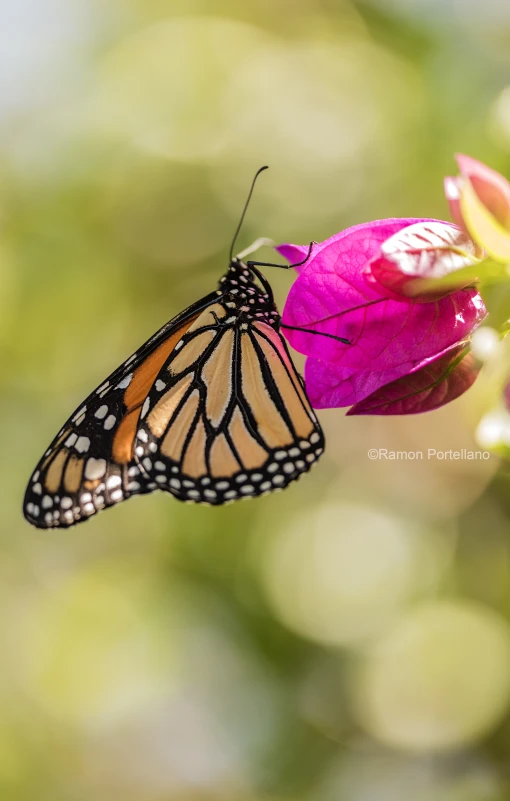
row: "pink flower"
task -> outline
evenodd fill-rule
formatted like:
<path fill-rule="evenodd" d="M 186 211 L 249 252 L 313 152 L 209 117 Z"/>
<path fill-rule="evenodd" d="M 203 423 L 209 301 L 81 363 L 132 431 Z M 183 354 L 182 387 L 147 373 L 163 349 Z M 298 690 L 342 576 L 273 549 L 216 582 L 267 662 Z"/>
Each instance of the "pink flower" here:
<path fill-rule="evenodd" d="M 317 408 L 352 406 L 351 414 L 403 414 L 427 411 L 443 405 L 463 393 L 477 377 L 473 360 L 465 361 L 470 335 L 487 315 L 482 298 L 474 288 L 456 288 L 454 273 L 462 264 L 476 261 L 474 244 L 455 226 L 435 220 L 386 219 L 352 227 L 315 246 L 290 291 L 282 316 L 283 331 L 293 347 L 306 355 L 305 380 L 311 402 Z M 302 261 L 308 253 L 307 246 L 281 245 L 276 249 L 289 261 Z M 453 283 L 447 293 L 432 283 L 432 291 L 427 281 L 440 275 Z M 316 334 L 292 329 L 303 328 Z M 349 340 L 346 345 L 337 338 Z"/>
<path fill-rule="evenodd" d="M 453 346 L 438 357 L 433 357 L 422 365 L 418 370 L 382 387 L 367 398 L 352 406 L 347 413 L 348 415 L 361 414 L 413 414 L 438 408 L 455 399 L 465 392 L 474 382 L 478 376 L 479 368 L 469 350 L 469 341 L 465 341 Z"/>
<path fill-rule="evenodd" d="M 446 177 L 445 182 L 445 193 L 450 206 L 450 210 L 453 220 L 460 225 L 467 234 L 496 261 L 506 263 L 510 262 L 510 184 L 502 175 L 476 160 L 468 156 L 460 154 L 455 157 L 461 174 L 455 177 Z"/>

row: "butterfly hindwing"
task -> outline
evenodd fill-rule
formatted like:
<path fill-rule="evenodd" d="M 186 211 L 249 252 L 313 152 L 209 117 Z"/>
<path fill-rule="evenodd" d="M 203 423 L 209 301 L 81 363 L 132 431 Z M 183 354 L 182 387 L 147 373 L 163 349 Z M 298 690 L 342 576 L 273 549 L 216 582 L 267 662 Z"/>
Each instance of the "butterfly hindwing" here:
<path fill-rule="evenodd" d="M 180 499 L 217 505 L 240 498 L 254 497 L 272 490 L 283 488 L 308 470 L 324 450 L 324 438 L 282 337 L 275 326 L 246 315 L 240 318 L 218 301 L 198 317 L 162 367 L 149 393 L 140 417 L 135 444 L 135 458 L 151 481 Z"/>
<path fill-rule="evenodd" d="M 29 522 L 41 528 L 66 527 L 86 519 L 101 510 L 133 495 L 151 491 L 156 488 L 133 458 L 134 440 L 141 409 L 147 394 L 162 366 L 182 337 L 205 307 L 217 297 L 212 293 L 177 316 L 152 337 L 88 397 L 82 406 L 71 416 L 38 464 L 27 487 L 23 507 L 24 513 Z"/>

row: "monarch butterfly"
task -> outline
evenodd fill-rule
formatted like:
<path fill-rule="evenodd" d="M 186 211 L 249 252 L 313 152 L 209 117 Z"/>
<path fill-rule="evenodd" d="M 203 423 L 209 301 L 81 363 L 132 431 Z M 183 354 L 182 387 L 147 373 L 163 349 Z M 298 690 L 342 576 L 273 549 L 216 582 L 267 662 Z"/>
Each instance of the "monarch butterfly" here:
<path fill-rule="evenodd" d="M 27 521 L 40 528 L 68 527 L 134 495 L 164 490 L 181 500 L 218 505 L 238 499 L 254 497 L 286 486 L 310 468 L 324 451 L 324 434 L 307 398 L 304 386 L 292 363 L 287 346 L 279 331 L 281 323 L 269 283 L 256 267 L 264 262 L 242 262 L 250 249 L 233 258 L 233 249 L 257 179 L 264 166 L 255 175 L 231 248 L 229 267 L 216 290 L 199 300 L 172 319 L 111 374 L 70 417 L 36 467 L 25 494 L 23 509 Z"/>

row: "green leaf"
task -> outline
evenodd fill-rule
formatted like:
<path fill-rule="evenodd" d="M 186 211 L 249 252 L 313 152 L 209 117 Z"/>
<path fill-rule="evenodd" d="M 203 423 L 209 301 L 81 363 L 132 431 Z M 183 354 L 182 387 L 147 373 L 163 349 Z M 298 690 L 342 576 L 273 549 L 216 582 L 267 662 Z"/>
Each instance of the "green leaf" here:
<path fill-rule="evenodd" d="M 412 289 L 413 296 L 432 291 L 436 289 L 457 289 L 460 283 L 466 286 L 471 283 L 475 283 L 484 286 L 492 284 L 510 281 L 510 274 L 509 265 L 493 259 L 488 258 L 483 260 L 459 269 L 443 277 L 435 279 L 419 279 L 413 282 Z"/>
<path fill-rule="evenodd" d="M 475 242 L 487 252 L 497 262 L 510 263 L 510 231 L 503 227 L 482 202 L 475 191 L 470 180 L 466 178 L 462 184 L 460 196 L 460 205 L 463 217 L 464 223 Z"/>

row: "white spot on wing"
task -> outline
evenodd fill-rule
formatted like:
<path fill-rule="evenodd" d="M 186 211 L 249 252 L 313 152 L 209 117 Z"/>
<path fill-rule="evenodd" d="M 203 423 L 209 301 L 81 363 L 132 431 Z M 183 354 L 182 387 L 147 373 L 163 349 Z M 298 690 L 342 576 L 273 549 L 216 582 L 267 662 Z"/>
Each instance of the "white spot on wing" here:
<path fill-rule="evenodd" d="M 95 413 L 95 417 L 99 419 L 103 419 L 106 415 L 108 412 L 108 407 L 105 403 L 97 409 Z"/>
<path fill-rule="evenodd" d="M 111 414 L 106 419 L 104 423 L 104 430 L 108 430 L 112 429 L 115 424 L 116 420 L 116 419 L 115 415 Z"/>
<path fill-rule="evenodd" d="M 92 457 L 88 459 L 85 469 L 85 478 L 92 480 L 98 479 L 102 477 L 106 471 L 106 461 L 103 459 L 96 459 Z"/>
<path fill-rule="evenodd" d="M 86 405 L 79 409 L 76 413 L 73 418 L 73 422 L 76 421 L 85 414 L 87 409 Z"/>
<path fill-rule="evenodd" d="M 116 386 L 117 389 L 123 389 L 128 387 L 133 377 L 133 373 L 130 373 L 121 380 Z"/>
<path fill-rule="evenodd" d="M 85 453 L 88 449 L 90 445 L 90 440 L 88 437 L 82 436 L 78 438 L 76 445 L 76 450 L 81 453 Z"/>

